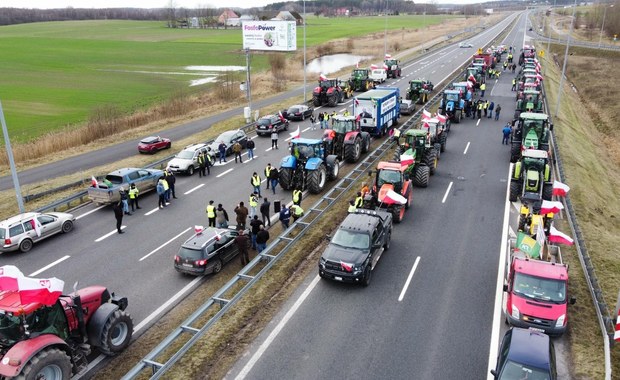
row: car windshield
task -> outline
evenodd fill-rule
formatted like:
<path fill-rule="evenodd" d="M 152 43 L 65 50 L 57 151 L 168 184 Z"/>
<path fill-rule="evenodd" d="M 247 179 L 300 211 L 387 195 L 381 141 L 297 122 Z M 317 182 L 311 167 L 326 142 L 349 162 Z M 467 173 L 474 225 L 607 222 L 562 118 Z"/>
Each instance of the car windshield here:
<path fill-rule="evenodd" d="M 194 152 L 190 151 L 181 151 L 178 155 L 177 153 L 177 158 L 182 159 L 192 159 L 194 154 Z"/>
<path fill-rule="evenodd" d="M 354 120 L 335 120 L 333 125 L 332 128 L 335 132 L 341 134 L 352 131 L 354 130 L 353 121 Z"/>
<path fill-rule="evenodd" d="M 295 114 L 301 111 L 300 110 L 298 107 L 292 107 L 288 109 L 287 113 L 291 114 Z"/>
<path fill-rule="evenodd" d="M 564 303 L 566 299 L 566 281 L 538 277 L 520 273 L 516 273 L 514 280 L 513 289 L 514 293 L 539 301 L 543 301 L 555 303 Z"/>
<path fill-rule="evenodd" d="M 539 380 L 549 380 L 550 378 L 549 373 L 537 368 L 534 368 L 523 364 L 508 360 L 505 365 L 498 379 L 510 380 L 508 379 L 516 379 Z"/>
<path fill-rule="evenodd" d="M 389 184 L 395 184 L 400 183 L 401 178 L 400 173 L 400 172 L 392 170 L 381 170 L 379 173 L 377 184 L 379 188 L 380 187 L 384 184 L 388 183 Z"/>
<path fill-rule="evenodd" d="M 183 247 L 181 247 L 178 256 L 184 259 L 199 260 L 204 258 L 203 251 L 204 250 L 198 249 L 191 249 Z"/>
<path fill-rule="evenodd" d="M 334 235 L 331 241 L 332 243 L 342 247 L 348 248 L 363 249 L 369 249 L 370 245 L 370 239 L 368 234 L 355 231 L 351 231 L 339 229 Z"/>
<path fill-rule="evenodd" d="M 18 341 L 25 339 L 24 333 L 24 329 L 22 325 L 22 318 L 15 316 L 10 316 L 6 314 L 0 314 L 0 346 L 9 347 L 14 345 Z"/>

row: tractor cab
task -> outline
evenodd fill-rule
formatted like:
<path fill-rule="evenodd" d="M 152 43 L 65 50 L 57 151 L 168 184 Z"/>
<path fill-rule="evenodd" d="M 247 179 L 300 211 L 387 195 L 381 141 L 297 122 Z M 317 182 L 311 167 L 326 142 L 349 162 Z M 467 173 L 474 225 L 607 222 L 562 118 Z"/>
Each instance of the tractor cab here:
<path fill-rule="evenodd" d="M 451 85 L 452 89 L 460 91 L 464 100 L 468 101 L 472 99 L 472 91 L 473 83 L 469 82 L 456 82 Z"/>
<path fill-rule="evenodd" d="M 400 162 L 393 162 L 380 162 L 377 167 L 376 180 L 373 190 L 379 202 L 382 202 L 388 190 L 392 190 L 397 193 L 401 193 L 403 187 L 403 183 L 407 180 L 405 172 L 406 167 L 403 167 Z"/>
<path fill-rule="evenodd" d="M 462 98 L 462 94 L 460 90 L 445 90 L 444 93 L 444 99 L 448 102 L 454 102 L 458 103 L 461 99 Z"/>
<path fill-rule="evenodd" d="M 307 161 L 310 159 L 315 157 L 322 158 L 324 150 L 321 140 L 309 139 L 303 139 L 299 138 L 291 140 L 291 155 L 295 157 L 298 160 L 303 161 Z"/>
<path fill-rule="evenodd" d="M 351 77 L 355 79 L 364 79 L 368 77 L 370 73 L 370 70 L 368 69 L 354 69 L 352 73 Z"/>
<path fill-rule="evenodd" d="M 325 90 L 329 88 L 338 86 L 338 80 L 336 79 L 326 79 L 324 80 L 320 80 L 319 83 L 319 87 Z"/>
<path fill-rule="evenodd" d="M 543 182 L 550 176 L 549 169 L 547 152 L 539 150 L 529 149 L 523 152 L 522 168 L 525 172 L 524 191 L 523 197 L 524 203 L 528 203 L 527 201 L 537 202 L 541 200 Z"/>
<path fill-rule="evenodd" d="M 345 135 L 349 132 L 358 131 L 359 129 L 358 125 L 354 116 L 336 116 L 332 118 L 333 124 L 331 129 L 336 135 L 340 134 Z"/>

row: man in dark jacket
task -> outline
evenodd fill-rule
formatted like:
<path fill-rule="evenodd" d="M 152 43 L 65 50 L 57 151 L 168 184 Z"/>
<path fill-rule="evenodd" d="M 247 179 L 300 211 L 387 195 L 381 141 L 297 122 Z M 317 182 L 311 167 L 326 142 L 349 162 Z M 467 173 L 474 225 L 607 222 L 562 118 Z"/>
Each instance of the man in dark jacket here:
<path fill-rule="evenodd" d="M 170 193 L 171 191 L 172 198 L 177 199 L 175 192 L 175 186 L 176 178 L 171 170 L 168 170 L 166 173 L 166 181 L 168 182 Z"/>
<path fill-rule="evenodd" d="M 240 202 L 236 208 L 234 210 L 236 217 L 237 228 L 240 228 L 245 229 L 246 223 L 248 216 L 249 210 L 244 206 L 244 202 Z"/>
<path fill-rule="evenodd" d="M 281 208 L 279 215 L 279 219 L 282 224 L 284 229 L 287 229 L 289 226 L 291 214 L 290 216 L 290 209 L 285 206 Z"/>
<path fill-rule="evenodd" d="M 239 235 L 235 239 L 235 243 L 238 249 L 241 265 L 243 267 L 249 263 L 249 254 L 248 250 L 249 244 L 248 238 L 245 234 L 243 229 L 239 229 Z"/>
<path fill-rule="evenodd" d="M 258 234 L 257 232 L 256 243 L 258 253 L 262 252 L 265 249 L 270 236 L 269 237 L 269 233 L 264 227 L 264 225 L 261 225 Z"/>
<path fill-rule="evenodd" d="M 219 159 L 219 163 L 226 162 L 226 152 L 227 148 L 226 144 L 222 141 L 218 146 Z"/>
<path fill-rule="evenodd" d="M 278 185 L 279 173 L 278 169 L 276 167 L 272 167 L 272 168 L 269 175 L 268 182 L 270 182 L 273 193 L 274 195 L 275 193 L 275 187 Z"/>
<path fill-rule="evenodd" d="M 264 198 L 264 199 L 260 206 L 260 212 L 262 217 L 262 221 L 264 225 L 269 225 L 267 226 L 271 227 L 270 218 L 270 214 L 269 216 L 271 202 L 269 202 L 267 198 Z"/>
<path fill-rule="evenodd" d="M 121 228 L 123 216 L 123 207 L 120 201 L 112 205 L 116 220 L 116 224 L 117 232 L 120 234 L 124 233 Z"/>
<path fill-rule="evenodd" d="M 250 139 L 250 140 L 247 141 L 247 145 L 246 146 L 248 153 L 248 159 L 253 161 L 254 155 L 255 144 L 254 141 Z"/>
<path fill-rule="evenodd" d="M 251 229 L 251 245 L 252 249 L 257 249 L 256 244 L 256 237 L 259 231 L 261 226 L 263 226 L 263 222 L 262 221 L 258 219 L 258 215 L 255 215 L 251 221 L 250 223 Z"/>

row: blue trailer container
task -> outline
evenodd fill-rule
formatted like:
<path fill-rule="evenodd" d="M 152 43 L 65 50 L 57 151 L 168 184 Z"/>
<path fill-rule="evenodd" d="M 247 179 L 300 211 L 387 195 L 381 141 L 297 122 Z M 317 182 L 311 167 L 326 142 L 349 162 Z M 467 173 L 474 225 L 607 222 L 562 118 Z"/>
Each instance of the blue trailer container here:
<path fill-rule="evenodd" d="M 395 87 L 378 87 L 374 89 L 361 94 L 355 97 L 353 103 L 353 114 L 358 118 L 362 131 L 365 131 L 376 137 L 382 136 L 386 135 L 393 126 L 397 124 L 400 116 L 400 98 L 399 89 Z"/>

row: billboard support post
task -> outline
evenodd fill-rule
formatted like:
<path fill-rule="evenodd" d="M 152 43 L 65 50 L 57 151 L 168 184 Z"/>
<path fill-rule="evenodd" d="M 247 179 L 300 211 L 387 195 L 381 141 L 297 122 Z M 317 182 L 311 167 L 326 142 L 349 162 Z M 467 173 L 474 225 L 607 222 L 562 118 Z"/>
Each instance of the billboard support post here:
<path fill-rule="evenodd" d="M 250 67 L 251 69 L 250 62 L 250 50 L 251 49 L 247 48 L 245 49 L 246 57 L 246 95 L 248 102 L 248 106 L 251 112 L 252 109 L 251 98 L 251 84 Z"/>

